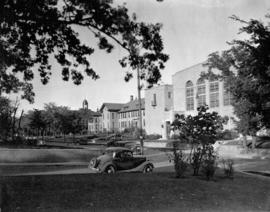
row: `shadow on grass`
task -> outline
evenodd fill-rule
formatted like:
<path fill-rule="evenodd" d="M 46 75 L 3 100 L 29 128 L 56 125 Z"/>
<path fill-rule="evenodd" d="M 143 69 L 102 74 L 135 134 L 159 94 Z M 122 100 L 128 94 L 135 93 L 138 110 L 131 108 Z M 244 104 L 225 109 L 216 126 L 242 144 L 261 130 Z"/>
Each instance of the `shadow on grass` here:
<path fill-rule="evenodd" d="M 172 211 L 188 211 L 269 211 L 270 206 L 267 198 L 270 193 L 270 186 L 267 181 L 250 176 L 237 173 L 234 180 L 228 180 L 218 173 L 214 180 L 206 181 L 204 176 L 193 177 L 187 173 L 185 177 L 179 179 L 175 178 L 175 172 L 169 172 L 147 174 L 135 173 L 121 173 L 113 175 L 99 174 L 54 175 L 38 176 L 1 177 L 2 194 L 1 198 L 4 211 L 107 211 Z"/>

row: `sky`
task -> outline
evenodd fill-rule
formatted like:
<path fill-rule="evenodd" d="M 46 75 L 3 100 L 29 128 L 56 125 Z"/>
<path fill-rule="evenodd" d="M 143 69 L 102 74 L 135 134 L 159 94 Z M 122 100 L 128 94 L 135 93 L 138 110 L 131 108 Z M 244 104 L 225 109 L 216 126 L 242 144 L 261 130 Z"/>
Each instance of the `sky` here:
<path fill-rule="evenodd" d="M 135 12 L 139 21 L 151 23 L 162 23 L 163 27 L 161 32 L 164 42 L 164 52 L 169 54 L 170 60 L 165 64 L 166 68 L 161 72 L 162 76 L 161 83 L 171 84 L 172 80 L 172 75 L 178 71 L 206 60 L 209 54 L 216 51 L 220 51 L 230 48 L 226 42 L 245 37 L 237 32 L 241 25 L 228 17 L 236 15 L 245 20 L 254 19 L 265 21 L 265 15 L 270 12 L 270 0 L 164 0 L 160 3 L 155 0 L 115 0 L 114 4 L 121 4 L 125 1 L 127 7 L 131 13 Z M 124 81 L 125 72 L 130 68 L 123 69 L 118 62 L 126 52 L 116 45 L 112 53 L 110 54 L 100 50 L 96 46 L 97 40 L 91 35 L 89 31 L 77 28 L 81 40 L 95 48 L 94 54 L 90 56 L 90 63 L 96 72 L 100 75 L 100 79 L 95 81 L 89 78 L 85 78 L 81 85 L 77 86 L 70 82 L 64 82 L 61 78 L 61 67 L 52 60 L 52 68 L 53 72 L 50 82 L 46 85 L 42 85 L 39 77 L 36 73 L 33 84 L 36 95 L 34 104 L 29 104 L 26 100 L 21 100 L 20 109 L 29 110 L 34 108 L 38 109 L 42 109 L 45 103 L 53 102 L 60 106 L 67 106 L 73 109 L 78 109 L 82 107 L 82 103 L 85 98 L 88 102 L 89 108 L 96 111 L 104 102 L 125 103 L 129 101 L 130 95 L 137 96 L 137 86 L 136 77 L 128 83 Z"/>

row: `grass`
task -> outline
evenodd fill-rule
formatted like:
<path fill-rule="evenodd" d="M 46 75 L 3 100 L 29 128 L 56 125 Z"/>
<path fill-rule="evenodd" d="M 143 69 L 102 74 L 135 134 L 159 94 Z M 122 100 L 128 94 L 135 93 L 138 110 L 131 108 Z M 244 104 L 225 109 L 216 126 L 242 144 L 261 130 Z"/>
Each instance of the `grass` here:
<path fill-rule="evenodd" d="M 168 172 L 145 175 L 138 173 L 133 174 L 129 173 L 110 175 L 97 174 L 75 175 L 41 176 L 30 176 L 1 178 L 2 194 L 2 210 L 5 211 L 270 211 L 270 186 L 269 179 L 258 178 L 251 176 L 238 173 L 233 180 L 223 178 L 219 172 L 218 177 L 211 181 L 207 181 L 200 177 L 195 177 L 189 176 L 182 179 L 178 179 L 174 178 L 174 173 Z"/>

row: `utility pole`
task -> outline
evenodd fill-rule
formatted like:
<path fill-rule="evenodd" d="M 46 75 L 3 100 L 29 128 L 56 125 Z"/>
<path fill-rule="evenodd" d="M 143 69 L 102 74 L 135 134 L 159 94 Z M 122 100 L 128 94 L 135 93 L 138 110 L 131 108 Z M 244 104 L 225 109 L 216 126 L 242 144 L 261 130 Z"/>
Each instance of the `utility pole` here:
<path fill-rule="evenodd" d="M 143 137 L 142 122 L 142 116 L 141 101 L 141 90 L 142 86 L 141 88 L 140 77 L 140 71 L 138 66 L 137 71 L 137 84 L 138 94 L 139 110 L 139 126 L 140 138 L 139 136 L 140 140 L 141 154 L 142 155 L 144 154 L 143 147 Z"/>

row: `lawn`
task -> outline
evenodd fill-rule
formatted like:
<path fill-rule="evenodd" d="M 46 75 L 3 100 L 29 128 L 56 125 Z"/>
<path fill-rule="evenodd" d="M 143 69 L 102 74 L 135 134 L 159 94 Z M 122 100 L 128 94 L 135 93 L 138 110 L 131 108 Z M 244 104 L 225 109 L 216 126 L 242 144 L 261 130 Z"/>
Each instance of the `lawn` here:
<path fill-rule="evenodd" d="M 133 174 L 129 173 L 110 175 L 97 174 L 45 176 L 1 177 L 2 195 L 2 211 L 270 211 L 270 178 L 257 177 L 236 173 L 234 180 L 223 178 L 221 173 L 213 180 L 207 181 L 202 177 L 194 177 L 189 175 L 185 178 L 181 179 L 174 178 L 174 173 L 168 172 L 145 175 L 138 173 Z"/>

